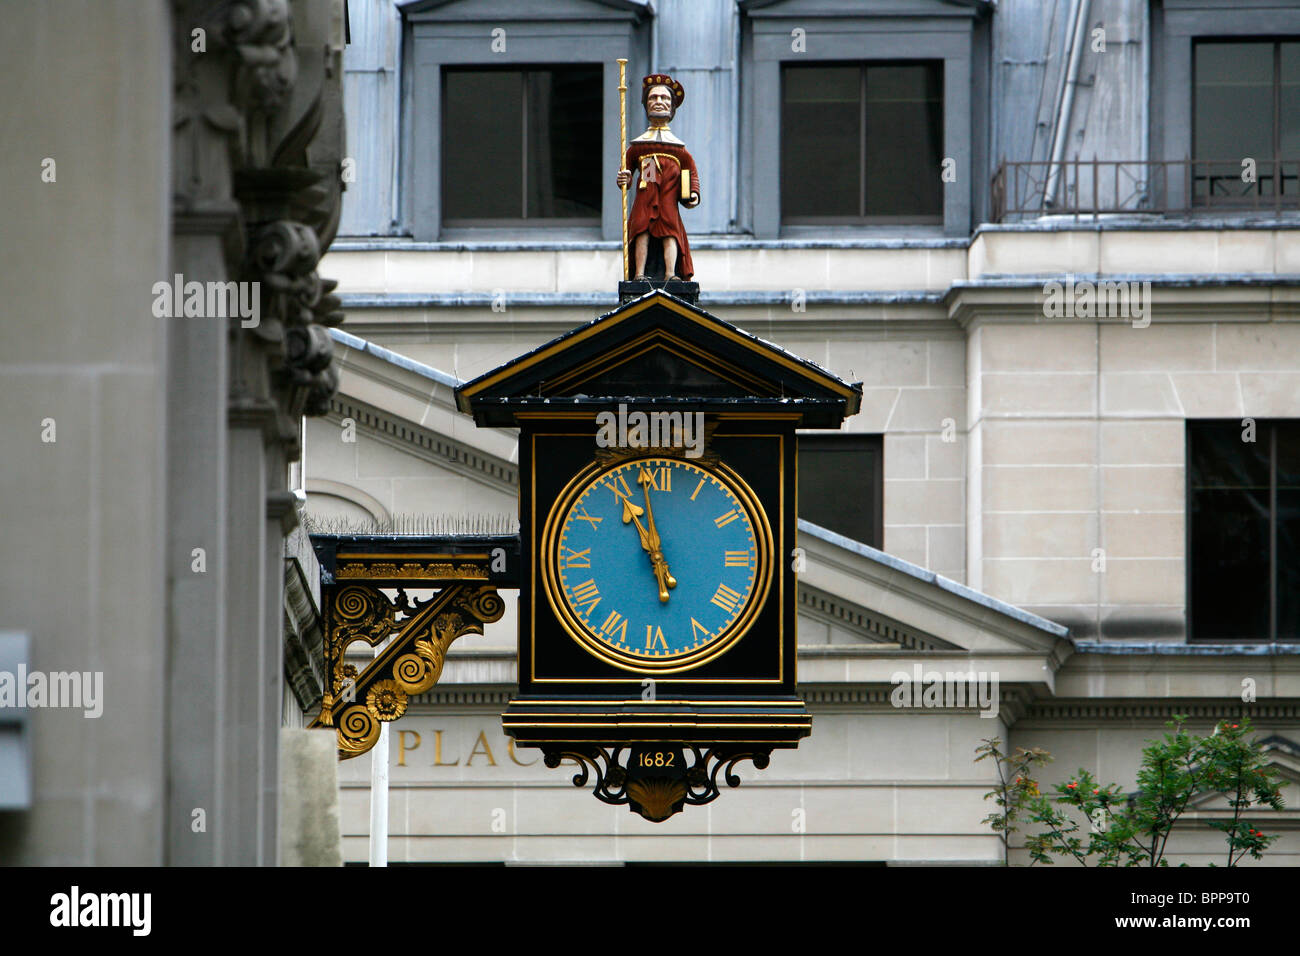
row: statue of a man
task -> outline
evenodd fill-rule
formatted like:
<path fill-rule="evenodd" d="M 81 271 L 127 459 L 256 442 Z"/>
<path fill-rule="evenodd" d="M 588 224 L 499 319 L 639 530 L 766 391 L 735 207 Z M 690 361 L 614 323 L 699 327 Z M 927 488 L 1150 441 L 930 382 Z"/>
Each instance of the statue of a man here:
<path fill-rule="evenodd" d="M 634 191 L 635 198 L 628 220 L 628 236 L 632 246 L 633 278 L 647 279 L 647 259 L 655 266 L 659 249 L 651 250 L 651 236 L 661 241 L 663 278 L 690 280 L 694 273 L 686 234 L 677 207 L 679 202 L 689 209 L 700 203 L 700 183 L 695 163 L 684 143 L 671 132 L 668 125 L 684 99 L 684 89 L 667 74 L 653 74 L 643 78 L 642 101 L 649 124 L 647 130 L 628 144 L 623 169 L 616 175 L 619 188 L 631 183 L 632 169 L 637 169 L 639 181 Z"/>

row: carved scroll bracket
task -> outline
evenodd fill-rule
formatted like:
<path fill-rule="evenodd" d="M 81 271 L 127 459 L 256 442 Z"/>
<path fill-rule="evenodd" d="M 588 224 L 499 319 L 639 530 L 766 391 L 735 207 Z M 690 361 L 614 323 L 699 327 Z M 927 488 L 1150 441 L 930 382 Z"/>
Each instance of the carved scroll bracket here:
<path fill-rule="evenodd" d="M 613 805 L 624 805 L 650 822 L 663 822 L 689 805 L 704 805 L 720 796 L 719 777 L 731 788 L 739 787 L 741 780 L 733 771 L 739 762 L 750 759 L 759 771 L 768 767 L 772 748 L 749 744 L 715 745 L 706 750 L 690 744 L 654 743 L 637 746 L 565 745 L 542 747 L 546 766 L 555 769 L 567 758 L 579 766 L 572 783 L 577 787 L 585 787 L 594 776 L 593 795 L 602 802 Z"/>
<path fill-rule="evenodd" d="M 409 697 L 429 691 L 440 679 L 450 644 L 465 634 L 482 634 L 484 625 L 501 619 L 506 605 L 493 585 L 465 583 L 448 585 L 426 600 L 410 600 L 404 588 L 398 588 L 395 601 L 371 584 L 347 584 L 323 594 L 327 664 L 331 680 L 313 727 L 336 726 L 341 760 L 366 753 L 378 739 L 381 724 L 399 719 L 407 710 Z M 376 648 L 386 640 L 390 643 L 361 671 L 344 659 L 349 646 L 358 640 Z"/>

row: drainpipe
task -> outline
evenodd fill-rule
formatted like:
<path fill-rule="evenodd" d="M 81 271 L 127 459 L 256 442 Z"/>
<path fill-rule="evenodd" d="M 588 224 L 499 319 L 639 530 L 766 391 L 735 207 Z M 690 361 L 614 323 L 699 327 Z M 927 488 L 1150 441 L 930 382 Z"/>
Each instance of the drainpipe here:
<path fill-rule="evenodd" d="M 1152 28 L 1151 24 L 1150 5 L 1144 3 L 1142 24 L 1143 30 L 1143 75 L 1141 92 L 1142 102 L 1140 137 L 1140 157 L 1143 164 L 1148 206 L 1155 200 L 1151 193 L 1152 187 L 1150 141 L 1151 107 Z"/>
<path fill-rule="evenodd" d="M 647 74 L 658 72 L 658 12 L 653 3 L 648 3 L 647 6 L 651 19 L 651 31 L 650 62 Z"/>
<path fill-rule="evenodd" d="M 1074 97 L 1082 57 L 1089 4 L 1089 0 L 1076 0 L 1075 4 L 1066 79 L 1056 120 L 1051 149 L 1051 163 L 1044 192 L 1044 206 L 1055 206 L 1059 183 L 1061 163 L 1065 152 Z"/>
<path fill-rule="evenodd" d="M 733 179 L 730 192 L 730 202 L 729 231 L 739 232 L 738 213 L 741 165 L 740 152 L 740 118 L 741 109 L 740 98 L 741 92 L 739 71 L 740 67 L 739 60 L 741 53 L 741 20 L 739 0 L 734 0 L 732 9 L 733 29 L 733 50 L 731 85 L 731 97 L 734 113 L 734 121 L 731 125 L 731 155 L 733 166 Z"/>

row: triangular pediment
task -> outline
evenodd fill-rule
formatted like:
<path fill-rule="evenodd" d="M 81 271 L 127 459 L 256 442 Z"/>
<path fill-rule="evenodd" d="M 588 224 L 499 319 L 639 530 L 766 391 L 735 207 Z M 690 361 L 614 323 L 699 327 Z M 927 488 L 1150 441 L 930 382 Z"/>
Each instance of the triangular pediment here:
<path fill-rule="evenodd" d="M 689 347 L 670 336 L 652 332 L 630 343 L 615 354 L 601 356 L 594 367 L 574 375 L 573 384 L 561 389 L 562 394 L 582 394 L 611 396 L 624 395 L 630 396 L 650 394 L 663 388 L 678 396 L 708 398 L 748 396 L 763 388 L 762 383 L 746 384 L 727 377 L 717 368 L 693 356 Z"/>
<path fill-rule="evenodd" d="M 1300 782 L 1300 744 L 1289 738 L 1277 734 L 1273 734 L 1259 741 L 1265 760 L 1266 767 L 1275 773 L 1284 788 L 1289 788 Z M 1233 794 L 1217 791 L 1198 793 L 1189 801 L 1188 809 L 1203 815 L 1211 815 L 1220 813 L 1231 814 L 1233 810 L 1231 802 Z M 1247 819 L 1257 816 L 1270 819 L 1275 811 L 1257 805 L 1245 811 Z"/>
<path fill-rule="evenodd" d="M 480 425 L 514 425 L 517 410 L 561 398 L 572 404 L 598 405 L 615 401 L 684 401 L 744 403 L 798 415 L 805 427 L 835 427 L 859 409 L 862 386 L 848 384 L 826 370 L 659 290 L 619 307 L 462 386 L 457 392 L 458 408 L 473 415 Z"/>
<path fill-rule="evenodd" d="M 997 657 L 1001 655 L 1019 656 L 1037 668 L 1047 659 L 1057 666 L 1069 653 L 1068 629 L 869 546 L 800 520 L 798 541 L 808 563 L 800 581 L 842 602 L 849 602 L 923 642 L 898 640 L 903 646 L 958 650 L 964 653 Z"/>

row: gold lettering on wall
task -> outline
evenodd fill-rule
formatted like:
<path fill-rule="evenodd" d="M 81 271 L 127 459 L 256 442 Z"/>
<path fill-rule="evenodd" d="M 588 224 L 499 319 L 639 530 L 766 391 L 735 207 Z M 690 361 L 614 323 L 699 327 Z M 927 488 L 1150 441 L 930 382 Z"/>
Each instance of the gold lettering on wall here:
<path fill-rule="evenodd" d="M 526 763 L 519 760 L 515 750 L 515 743 L 513 738 L 507 737 L 507 748 L 508 754 L 511 760 L 518 765 L 524 767 L 531 766 L 537 762 L 537 758 L 530 762 Z"/>
<path fill-rule="evenodd" d="M 434 730 L 435 742 L 435 760 L 433 766 L 458 766 L 459 762 L 458 757 L 454 762 L 447 763 L 442 760 L 442 750 L 443 730 Z"/>
<path fill-rule="evenodd" d="M 474 757 L 481 754 L 487 757 L 491 766 L 497 765 L 486 739 L 485 731 L 481 730 L 477 738 L 467 761 L 467 766 L 472 766 Z M 480 743 L 483 749 L 480 752 Z"/>
<path fill-rule="evenodd" d="M 407 757 L 419 750 L 423 742 L 422 733 L 432 733 L 434 740 L 434 759 L 432 767 L 460 767 L 460 759 L 449 751 L 460 749 L 460 745 L 454 741 L 447 741 L 447 752 L 444 756 L 443 742 L 447 729 L 431 730 L 427 728 L 424 732 L 408 729 L 398 730 L 397 752 L 394 767 L 409 767 Z M 485 757 L 490 768 L 499 766 L 487 735 L 487 730 L 480 728 L 477 732 L 465 765 L 472 766 L 476 757 Z M 516 748 L 513 738 L 505 737 L 506 750 L 510 762 L 519 767 L 530 767 L 538 763 L 540 757 L 536 756 L 531 760 L 522 760 Z M 463 740 L 462 733 L 468 733 L 471 728 L 452 728 L 451 733 L 459 740 Z M 453 757 L 448 761 L 445 757 Z"/>
<path fill-rule="evenodd" d="M 405 759 L 406 750 L 414 750 L 418 748 L 420 744 L 420 736 L 418 732 L 411 730 L 399 730 L 399 759 L 396 766 L 406 766 Z M 414 738 L 414 742 L 408 746 L 405 737 L 408 733 Z"/>

